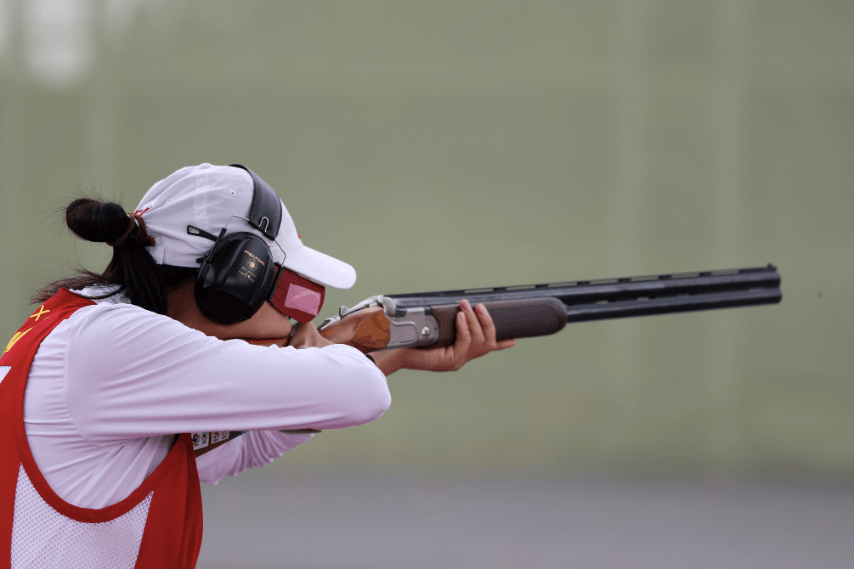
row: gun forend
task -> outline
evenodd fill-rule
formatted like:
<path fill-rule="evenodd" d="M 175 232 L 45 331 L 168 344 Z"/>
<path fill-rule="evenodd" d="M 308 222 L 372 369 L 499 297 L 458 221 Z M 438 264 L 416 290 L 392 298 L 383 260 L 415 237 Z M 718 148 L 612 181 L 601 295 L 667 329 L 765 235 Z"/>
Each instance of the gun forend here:
<path fill-rule="evenodd" d="M 563 329 L 567 322 L 566 311 L 562 302 L 556 298 L 546 297 L 526 299 L 487 301 L 483 303 L 495 324 L 497 340 L 543 336 L 555 333 Z M 432 314 L 439 323 L 439 335 L 434 345 L 445 346 L 452 344 L 455 338 L 455 318 L 459 308 L 458 304 L 432 307 Z"/>

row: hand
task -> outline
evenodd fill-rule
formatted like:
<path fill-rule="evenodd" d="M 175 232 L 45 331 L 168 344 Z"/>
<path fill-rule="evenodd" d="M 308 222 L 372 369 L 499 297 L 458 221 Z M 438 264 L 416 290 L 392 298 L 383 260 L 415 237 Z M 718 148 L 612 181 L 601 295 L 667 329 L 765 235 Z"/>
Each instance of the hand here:
<path fill-rule="evenodd" d="M 316 327 L 311 321 L 304 324 L 300 323 L 295 326 L 291 335 L 288 345 L 299 349 L 313 347 L 326 347 L 334 343 L 321 336 Z"/>
<path fill-rule="evenodd" d="M 462 300 L 456 319 L 456 339 L 454 344 L 450 346 L 430 349 L 413 349 L 393 350 L 401 353 L 396 354 L 400 367 L 433 371 L 455 371 L 461 368 L 465 363 L 490 352 L 509 348 L 515 345 L 515 340 L 497 341 L 495 327 L 492 319 L 484 305 L 479 304 L 473 309 L 467 300 Z M 380 365 L 379 355 L 385 352 L 372 353 Z"/>

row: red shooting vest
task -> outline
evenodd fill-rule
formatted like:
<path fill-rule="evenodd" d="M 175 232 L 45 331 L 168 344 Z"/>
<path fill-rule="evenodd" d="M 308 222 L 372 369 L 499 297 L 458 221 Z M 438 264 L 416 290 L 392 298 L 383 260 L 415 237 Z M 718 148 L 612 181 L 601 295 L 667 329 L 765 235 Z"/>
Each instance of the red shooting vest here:
<path fill-rule="evenodd" d="M 26 438 L 23 419 L 23 403 L 29 369 L 40 343 L 59 324 L 80 308 L 91 305 L 92 301 L 63 290 L 43 304 L 24 324 L 7 345 L 0 361 L 0 569 L 6 569 L 28 562 L 41 566 L 76 568 L 169 568 L 192 569 L 196 564 L 202 539 L 202 512 L 200 487 L 190 435 L 182 433 L 164 460 L 140 487 L 119 503 L 100 509 L 81 508 L 65 502 L 50 488 L 35 463 Z"/>

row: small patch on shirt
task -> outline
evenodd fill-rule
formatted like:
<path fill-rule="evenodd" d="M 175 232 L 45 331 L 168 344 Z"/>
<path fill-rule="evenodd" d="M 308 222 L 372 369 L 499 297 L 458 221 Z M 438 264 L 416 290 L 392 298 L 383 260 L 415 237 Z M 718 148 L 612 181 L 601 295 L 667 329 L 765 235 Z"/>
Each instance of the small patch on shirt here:
<path fill-rule="evenodd" d="M 230 431 L 215 431 L 210 433 L 210 443 L 213 444 L 224 441 L 228 440 L 230 435 Z"/>
<path fill-rule="evenodd" d="M 193 444 L 194 450 L 196 450 L 207 447 L 210 443 L 209 434 L 208 432 L 204 432 L 200 433 L 191 433 Z"/>

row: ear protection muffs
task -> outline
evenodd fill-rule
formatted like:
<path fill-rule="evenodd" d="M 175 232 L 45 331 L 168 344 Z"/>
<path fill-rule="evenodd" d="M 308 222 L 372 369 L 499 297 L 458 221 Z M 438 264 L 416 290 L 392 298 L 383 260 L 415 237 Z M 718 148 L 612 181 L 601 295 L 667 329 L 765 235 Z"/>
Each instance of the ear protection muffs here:
<path fill-rule="evenodd" d="M 251 318 L 271 296 L 276 287 L 280 272 L 275 266 L 272 254 L 266 241 L 254 233 L 240 232 L 225 235 L 227 229 L 223 227 L 214 245 L 201 260 L 194 288 L 196 301 L 203 314 L 213 321 L 224 324 L 237 323 Z M 271 240 L 276 238 L 281 223 L 282 213 L 281 203 L 276 193 L 252 171 L 241 165 L 231 165 L 246 170 L 253 179 L 253 199 L 248 218 L 249 223 Z"/>

